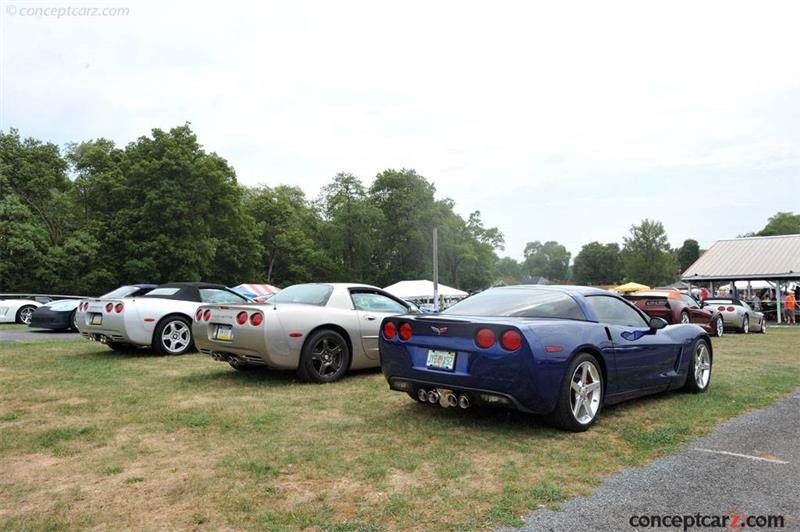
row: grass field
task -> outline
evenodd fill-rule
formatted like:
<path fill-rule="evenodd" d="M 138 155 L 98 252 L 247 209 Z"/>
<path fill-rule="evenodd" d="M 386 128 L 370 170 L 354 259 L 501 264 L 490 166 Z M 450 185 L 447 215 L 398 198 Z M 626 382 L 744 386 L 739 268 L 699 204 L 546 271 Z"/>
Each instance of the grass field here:
<path fill-rule="evenodd" d="M 405 394 L 390 393 L 379 372 L 362 373 L 325 386 L 299 384 L 290 373 L 245 375 L 199 354 L 158 358 L 141 351 L 122 355 L 83 340 L 0 345 L 0 529 L 128 528 L 147 529 L 284 529 L 309 528 L 330 530 L 435 529 L 473 529 L 520 523 L 520 516 L 541 506 L 555 506 L 566 497 L 588 493 L 606 475 L 624 467 L 641 465 L 707 432 L 721 420 L 768 404 L 800 384 L 800 330 L 772 330 L 766 335 L 728 335 L 714 341 L 715 363 L 711 391 L 703 395 L 669 393 L 608 408 L 599 423 L 587 433 L 571 434 L 549 429 L 530 416 L 502 410 L 448 410 L 413 403 Z"/>

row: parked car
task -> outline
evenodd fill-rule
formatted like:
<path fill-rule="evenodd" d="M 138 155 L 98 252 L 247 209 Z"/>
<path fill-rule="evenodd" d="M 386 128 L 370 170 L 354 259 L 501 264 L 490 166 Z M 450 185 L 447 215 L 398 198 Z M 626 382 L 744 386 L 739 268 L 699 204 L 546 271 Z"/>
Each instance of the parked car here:
<path fill-rule="evenodd" d="M 183 354 L 194 347 L 191 327 L 192 317 L 197 309 L 204 303 L 233 304 L 246 304 L 249 300 L 222 285 L 206 283 L 169 283 L 158 286 L 142 296 L 130 298 L 116 297 L 85 300 L 79 305 L 76 318 L 78 329 L 85 338 L 102 342 L 116 350 L 123 350 L 131 347 L 150 346 L 158 354 Z"/>
<path fill-rule="evenodd" d="M 681 388 L 697 393 L 708 390 L 712 365 L 712 348 L 709 334 L 694 324 L 669 325 L 661 318 L 648 316 L 625 299 L 608 291 L 586 287 L 530 286 L 494 287 L 457 303 L 438 315 L 405 315 L 383 319 L 380 343 L 381 367 L 391 389 L 407 393 L 417 401 L 465 409 L 475 405 L 500 406 L 543 415 L 554 425 L 570 431 L 585 431 L 596 421 L 603 406 L 643 395 Z"/>
<path fill-rule="evenodd" d="M 0 302 L 0 323 L 10 323 L 29 324 L 33 313 L 42 303 L 32 299 L 2 299 Z"/>
<path fill-rule="evenodd" d="M 723 318 L 726 327 L 735 329 L 742 333 L 747 334 L 752 330 L 761 333 L 766 333 L 767 325 L 765 317 L 763 313 L 755 310 L 746 302 L 735 298 L 723 298 L 716 297 L 705 300 L 703 306 L 716 308 Z"/>
<path fill-rule="evenodd" d="M 36 328 L 43 328 L 57 330 L 71 330 L 78 331 L 77 320 L 78 307 L 86 300 L 74 299 L 63 299 L 50 302 L 41 306 L 33 312 L 29 326 Z M 101 296 L 100 299 L 111 299 L 135 297 L 143 295 L 158 285 L 152 284 L 125 285 Z"/>
<path fill-rule="evenodd" d="M 690 295 L 682 293 L 676 290 L 653 290 L 630 293 L 623 296 L 648 315 L 665 319 L 669 324 L 690 323 L 698 325 L 711 335 L 718 337 L 722 336 L 724 332 L 724 320 L 719 311 L 714 307 L 704 306 Z"/>
<path fill-rule="evenodd" d="M 209 304 L 198 307 L 193 324 L 193 331 L 198 350 L 241 371 L 257 368 L 286 369 L 296 370 L 301 380 L 321 383 L 332 382 L 340 378 L 349 370 L 379 366 L 378 341 L 381 320 L 386 316 L 409 313 L 413 310 L 407 303 L 373 286 L 347 283 L 313 283 L 293 285 L 272 296 L 267 304 L 245 305 Z"/>

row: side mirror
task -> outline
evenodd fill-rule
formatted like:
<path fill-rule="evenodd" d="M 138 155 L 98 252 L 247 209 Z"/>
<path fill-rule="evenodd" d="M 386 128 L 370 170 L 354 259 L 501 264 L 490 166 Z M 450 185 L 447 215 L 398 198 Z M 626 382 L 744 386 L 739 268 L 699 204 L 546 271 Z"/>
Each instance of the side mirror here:
<path fill-rule="evenodd" d="M 649 322 L 649 326 L 651 330 L 657 330 L 665 328 L 668 324 L 667 321 L 662 318 L 658 317 L 651 317 Z"/>

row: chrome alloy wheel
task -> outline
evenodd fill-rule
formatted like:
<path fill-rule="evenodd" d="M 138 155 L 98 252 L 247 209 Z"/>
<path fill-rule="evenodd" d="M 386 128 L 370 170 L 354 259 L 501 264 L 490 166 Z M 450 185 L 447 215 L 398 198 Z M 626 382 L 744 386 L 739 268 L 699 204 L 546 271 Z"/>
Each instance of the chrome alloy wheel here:
<path fill-rule="evenodd" d="M 20 311 L 19 316 L 20 320 L 23 324 L 28 325 L 31 323 L 32 315 L 34 311 L 34 307 L 26 306 L 28 307 L 23 307 Z"/>
<path fill-rule="evenodd" d="M 175 320 L 167 323 L 162 332 L 161 337 L 162 344 L 167 351 L 171 353 L 179 353 L 185 349 L 191 341 L 191 333 L 187 325 L 182 320 Z"/>
<path fill-rule="evenodd" d="M 686 324 L 690 323 L 690 319 L 688 313 L 684 312 L 681 315 L 680 321 L 682 324 Z"/>
<path fill-rule="evenodd" d="M 723 335 L 724 331 L 724 323 L 723 318 L 719 317 L 716 322 L 716 333 L 717 337 L 721 337 Z"/>
<path fill-rule="evenodd" d="M 700 341 L 695 349 L 694 358 L 694 377 L 698 388 L 702 390 L 707 386 L 710 378 L 711 368 L 711 362 L 709 350 L 705 342 Z"/>
<path fill-rule="evenodd" d="M 743 334 L 748 334 L 750 329 L 749 324 L 749 319 L 746 315 L 743 319 L 742 330 Z"/>
<path fill-rule="evenodd" d="M 576 368 L 571 380 L 571 388 L 570 392 L 571 406 L 572 413 L 576 421 L 584 425 L 590 423 L 594 418 L 599 410 L 602 390 L 602 385 L 600 373 L 595 365 L 588 361 L 584 361 Z"/>
<path fill-rule="evenodd" d="M 323 337 L 313 348 L 311 356 L 312 365 L 315 372 L 321 377 L 326 377 L 337 373 L 341 368 L 344 362 L 344 347 L 334 339 L 329 337 Z"/>

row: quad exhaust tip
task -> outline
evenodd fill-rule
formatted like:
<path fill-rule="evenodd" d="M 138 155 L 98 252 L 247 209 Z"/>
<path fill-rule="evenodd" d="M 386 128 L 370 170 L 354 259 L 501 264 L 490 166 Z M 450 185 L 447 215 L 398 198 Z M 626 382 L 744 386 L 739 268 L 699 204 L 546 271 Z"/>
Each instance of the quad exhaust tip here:
<path fill-rule="evenodd" d="M 458 406 L 463 409 L 466 409 L 470 407 L 470 401 L 467 395 L 461 395 L 458 399 Z"/>
<path fill-rule="evenodd" d="M 427 397 L 428 402 L 432 404 L 435 404 L 439 402 L 440 396 L 439 392 L 436 390 L 432 390 L 428 392 Z"/>
<path fill-rule="evenodd" d="M 454 407 L 458 406 L 459 402 L 459 398 L 456 396 L 457 395 L 452 393 L 447 396 L 447 402 L 449 407 Z"/>
<path fill-rule="evenodd" d="M 420 388 L 417 393 L 417 395 L 418 399 L 422 402 L 426 402 L 427 400 L 427 392 L 424 388 Z"/>

